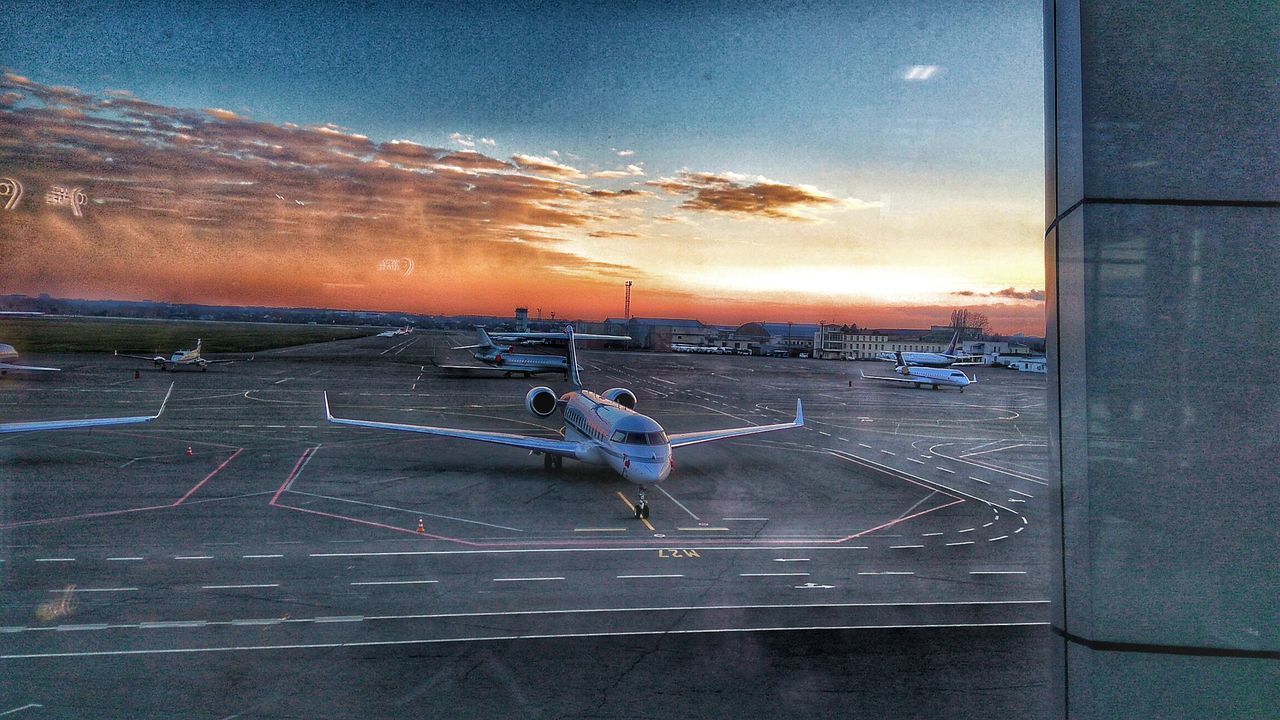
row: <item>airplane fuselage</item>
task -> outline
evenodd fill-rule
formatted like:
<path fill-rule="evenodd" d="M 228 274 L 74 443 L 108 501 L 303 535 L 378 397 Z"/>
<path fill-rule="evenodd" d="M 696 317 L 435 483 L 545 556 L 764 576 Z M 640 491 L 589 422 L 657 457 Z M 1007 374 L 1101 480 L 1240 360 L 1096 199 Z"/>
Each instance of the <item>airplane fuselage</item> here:
<path fill-rule="evenodd" d="M 902 366 L 896 369 L 907 380 L 936 387 L 943 386 L 963 388 L 971 384 L 970 378 L 961 371 L 943 368 L 936 368 L 916 366 Z"/>
<path fill-rule="evenodd" d="M 520 373 L 528 375 L 542 373 L 567 373 L 567 362 L 565 358 L 560 356 L 537 354 L 525 354 L 506 352 L 501 347 L 489 351 L 472 353 L 474 357 L 485 364 L 515 373 Z"/>
<path fill-rule="evenodd" d="M 640 485 L 656 484 L 667 478 L 673 466 L 672 451 L 665 432 L 656 421 L 590 391 L 580 390 L 567 393 L 561 397 L 564 439 L 582 443 L 584 447 L 578 458 L 587 463 L 608 466 L 625 479 Z"/>

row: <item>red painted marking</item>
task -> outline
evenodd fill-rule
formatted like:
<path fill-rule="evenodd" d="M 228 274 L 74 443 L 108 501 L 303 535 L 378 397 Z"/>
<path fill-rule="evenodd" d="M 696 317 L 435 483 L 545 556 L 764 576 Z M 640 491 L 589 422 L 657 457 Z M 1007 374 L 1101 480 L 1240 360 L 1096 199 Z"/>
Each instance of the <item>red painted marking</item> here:
<path fill-rule="evenodd" d="M 315 446 L 304 451 L 297 461 L 294 467 L 268 504 L 275 505 L 280 497 L 298 474 L 303 464 L 320 446 Z"/>
<path fill-rule="evenodd" d="M 36 526 L 76 520 L 96 518 L 131 513 L 171 508 L 180 505 L 225 467 L 234 459 L 243 452 L 244 448 L 238 448 L 235 452 L 176 501 L 167 504 L 88 513 L 25 521 L 0 525 L 0 529 Z"/>
<path fill-rule="evenodd" d="M 171 506 L 176 506 L 180 505 L 229 464 L 233 460 L 243 452 L 244 448 L 239 448 L 230 456 L 180 498 L 171 504 Z"/>

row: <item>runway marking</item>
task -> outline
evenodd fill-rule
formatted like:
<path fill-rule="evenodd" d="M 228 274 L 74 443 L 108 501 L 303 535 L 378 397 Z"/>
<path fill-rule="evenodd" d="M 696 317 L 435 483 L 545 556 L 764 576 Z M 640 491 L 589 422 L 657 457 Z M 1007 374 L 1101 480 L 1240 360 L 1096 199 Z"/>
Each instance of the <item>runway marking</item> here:
<path fill-rule="evenodd" d="M 79 593 L 102 592 L 118 592 L 137 591 L 138 587 L 103 588 L 81 588 L 77 587 L 74 592 Z M 65 594 L 68 589 L 60 588 L 58 589 L 51 589 L 46 592 L 50 593 Z"/>
<path fill-rule="evenodd" d="M 859 446 L 868 449 L 872 449 L 872 447 L 871 446 L 864 443 L 857 443 Z"/>
<path fill-rule="evenodd" d="M 230 624 L 234 626 L 246 626 L 269 625 L 274 625 L 282 623 L 286 618 L 261 618 L 257 619 L 231 620 Z"/>
<path fill-rule="evenodd" d="M 955 474 L 955 471 L 950 469 L 938 466 L 935 466 L 935 470 L 936 469 L 943 472 L 951 474 Z"/>
<path fill-rule="evenodd" d="M 242 555 L 242 558 L 247 559 L 279 558 L 285 557 L 281 554 L 254 554 L 252 555 Z"/>
<path fill-rule="evenodd" d="M 807 572 L 793 572 L 791 573 L 739 573 L 739 577 L 785 577 L 808 576 L 811 574 Z"/>
<path fill-rule="evenodd" d="M 264 588 L 268 588 L 279 587 L 279 584 L 236 584 L 234 585 L 207 585 L 201 586 L 201 589 L 241 589 Z"/>
<path fill-rule="evenodd" d="M 282 379 L 272 384 L 274 384 L 278 385 L 288 381 L 293 378 L 286 378 Z"/>
<path fill-rule="evenodd" d="M 673 386 L 677 385 L 677 383 L 653 376 L 648 376 L 653 380 L 669 385 Z"/>
<path fill-rule="evenodd" d="M 886 450 L 881 449 L 880 452 L 886 454 L 893 456 L 896 456 L 896 453 Z"/>
<path fill-rule="evenodd" d="M 960 542 L 946 543 L 947 546 L 954 546 L 971 545 L 975 544 L 975 541 L 963 541 L 965 542 Z"/>
<path fill-rule="evenodd" d="M 1014 489 L 1008 489 L 1008 491 L 1019 495 L 1028 498 L 1034 498 L 1034 496 L 1018 490 Z"/>
<path fill-rule="evenodd" d="M 991 483 L 987 481 L 973 476 L 969 476 L 969 479 L 972 480 L 988 485 Z"/>
<path fill-rule="evenodd" d="M 59 557 L 55 558 L 36 558 L 34 562 L 74 562 L 77 558 L 64 558 Z"/>
<path fill-rule="evenodd" d="M 173 559 L 176 560 L 202 560 L 213 559 L 213 556 L 174 556 Z"/>
<path fill-rule="evenodd" d="M 108 561 L 142 561 L 146 559 L 142 557 L 109 557 L 105 559 Z"/>
<path fill-rule="evenodd" d="M 139 623 L 138 628 L 143 629 L 163 629 L 204 627 L 208 625 L 208 621 L 194 620 L 188 620 L 184 621 L 155 621 Z"/>
<path fill-rule="evenodd" d="M 30 703 L 23 706 L 0 712 L 0 716 L 10 715 L 21 711 L 34 708 L 43 708 L 43 705 L 36 703 Z"/>
<path fill-rule="evenodd" d="M 940 536 L 944 534 L 943 532 L 931 532 L 929 533 L 922 533 L 921 536 L 922 537 Z"/>
<path fill-rule="evenodd" d="M 922 461 L 914 458 L 907 458 L 908 461 L 923 465 L 925 465 L 926 464 Z"/>
<path fill-rule="evenodd" d="M 623 631 L 588 633 L 536 634 L 477 637 L 428 638 L 416 639 L 273 645 L 254 645 L 188 648 L 148 649 L 0 655 L 0 659 L 32 659 L 142 655 L 193 654 L 204 653 L 297 650 L 437 644 L 464 642 L 507 642 L 515 640 L 545 640 L 605 637 L 630 637 L 664 635 L 707 634 L 763 632 L 800 632 L 822 630 L 946 629 L 955 628 L 1018 627 L 1034 627 L 1049 626 L 1047 621 L 1003 623 L 943 623 L 884 625 L 842 625 L 772 626 L 698 629 Z"/>
<path fill-rule="evenodd" d="M 760 517 L 723 517 L 722 520 L 727 521 L 768 521 L 770 518 Z"/>
<path fill-rule="evenodd" d="M 392 510 L 409 514 L 415 516 L 431 517 L 465 523 L 475 524 L 493 528 L 521 532 L 527 532 L 522 529 L 444 515 L 430 513 L 418 510 L 414 510 L 344 498 L 336 497 L 289 489 L 288 492 L 296 494 L 378 508 Z"/>
<path fill-rule="evenodd" d="M 661 492 L 696 521 L 701 521 L 701 519 L 691 511 L 683 504 L 676 499 L 660 485 L 656 488 Z"/>
<path fill-rule="evenodd" d="M 811 558 L 774 558 L 774 562 L 809 562 Z"/>
<path fill-rule="evenodd" d="M 628 528 L 575 528 L 573 532 L 626 532 Z"/>
<path fill-rule="evenodd" d="M 970 528 L 963 529 L 958 531 L 958 533 L 965 533 L 973 531 L 975 528 Z"/>
<path fill-rule="evenodd" d="M 1025 575 L 1027 571 L 971 571 L 970 575 Z"/>
<path fill-rule="evenodd" d="M 69 632 L 74 631 L 87 631 L 107 629 L 111 626 L 104 623 L 96 623 L 94 624 L 83 624 L 65 625 L 55 626 L 55 631 Z"/>
<path fill-rule="evenodd" d="M 863 572 L 859 572 L 858 575 L 865 576 L 869 576 L 882 575 L 887 576 L 896 575 L 907 576 L 914 575 L 914 572 L 908 571 L 867 571 Z"/>
<path fill-rule="evenodd" d="M 1020 532 L 1025 529 L 1025 526 L 1023 527 L 1016 528 L 1014 532 L 1015 534 Z"/>
<path fill-rule="evenodd" d="M 505 578 L 494 578 L 492 582 L 513 582 L 536 581 L 562 581 L 566 578 L 559 576 L 555 577 L 527 577 Z"/>
<path fill-rule="evenodd" d="M 818 434 L 824 436 L 828 437 L 832 437 L 831 433 L 830 433 L 823 431 L 818 431 Z"/>
<path fill-rule="evenodd" d="M 328 616 L 326 617 L 321 617 L 313 618 L 313 622 L 320 624 L 325 623 L 363 622 L 364 618 L 363 616 Z"/>
<path fill-rule="evenodd" d="M 681 578 L 686 576 L 679 574 L 648 574 L 646 575 L 619 575 L 615 577 L 618 579 L 634 579 L 657 578 Z"/>
<path fill-rule="evenodd" d="M 987 541 L 992 542 L 1005 539 L 1010 536 L 1006 535 L 1002 535 L 997 537 L 991 538 Z"/>
<path fill-rule="evenodd" d="M 916 544 L 914 545 L 902 545 L 890 546 L 890 549 L 908 549 L 921 548 L 926 547 L 923 545 Z"/>
<path fill-rule="evenodd" d="M 392 585 L 407 585 L 430 584 L 435 584 L 439 582 L 438 580 L 406 580 L 402 581 L 370 581 L 350 582 L 349 585 L 354 586 L 369 586 Z"/>
<path fill-rule="evenodd" d="M 705 531 L 728 531 L 731 529 L 727 527 L 677 527 L 678 531 L 694 532 Z"/>
<path fill-rule="evenodd" d="M 850 442 L 845 438 L 841 437 L 837 437 L 837 439 L 843 442 Z"/>
<path fill-rule="evenodd" d="M 635 507 L 625 496 L 621 491 L 616 491 L 617 496 L 624 502 L 634 515 L 635 511 Z M 649 520 L 642 518 L 641 521 L 646 527 L 646 528 L 652 532 L 656 532 L 656 530 Z"/>

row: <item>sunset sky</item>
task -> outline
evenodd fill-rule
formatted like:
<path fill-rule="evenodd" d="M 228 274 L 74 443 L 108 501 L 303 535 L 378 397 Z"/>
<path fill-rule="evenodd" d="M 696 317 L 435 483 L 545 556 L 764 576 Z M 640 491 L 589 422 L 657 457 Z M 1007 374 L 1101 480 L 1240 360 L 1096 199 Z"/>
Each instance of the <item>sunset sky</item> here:
<path fill-rule="evenodd" d="M 268 9 L 211 4 L 178 12 L 151 5 L 18 4 L 0 22 L 6 41 L 0 57 L 0 175 L 23 183 L 24 196 L 12 210 L 0 209 L 0 293 L 49 293 L 56 296 L 510 315 L 517 304 L 584 320 L 622 315 L 623 281 L 632 280 L 636 315 L 692 317 L 715 323 L 823 320 L 893 328 L 945 323 L 951 307 L 977 307 L 1003 332 L 1043 333 L 1041 16 L 1037 3 L 788 3 L 588 4 L 306 5 Z M 46 197 L 54 186 L 83 189 L 82 217 Z"/>

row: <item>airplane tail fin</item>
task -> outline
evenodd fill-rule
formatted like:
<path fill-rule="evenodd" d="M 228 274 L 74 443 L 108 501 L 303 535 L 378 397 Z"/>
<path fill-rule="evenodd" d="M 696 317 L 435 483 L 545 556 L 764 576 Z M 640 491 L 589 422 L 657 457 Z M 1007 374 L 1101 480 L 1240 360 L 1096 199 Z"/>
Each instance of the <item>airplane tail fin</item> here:
<path fill-rule="evenodd" d="M 576 350 L 574 337 L 574 333 L 572 325 L 566 325 L 565 329 L 566 337 L 566 355 L 567 373 L 570 381 L 574 387 L 581 388 L 581 383 L 576 356 Z"/>
<path fill-rule="evenodd" d="M 202 344 L 202 339 L 198 338 L 195 347 L 195 351 L 198 352 L 201 350 Z"/>
<path fill-rule="evenodd" d="M 894 353 L 896 361 L 898 367 L 905 367 L 907 364 L 903 356 L 901 351 L 895 351 Z"/>
<path fill-rule="evenodd" d="M 476 328 L 479 345 L 482 348 L 490 348 L 495 346 L 488 334 L 482 326 L 477 326 Z"/>
<path fill-rule="evenodd" d="M 957 355 L 958 342 L 959 338 L 959 329 L 953 335 L 949 345 L 944 354 L 953 357 Z"/>

